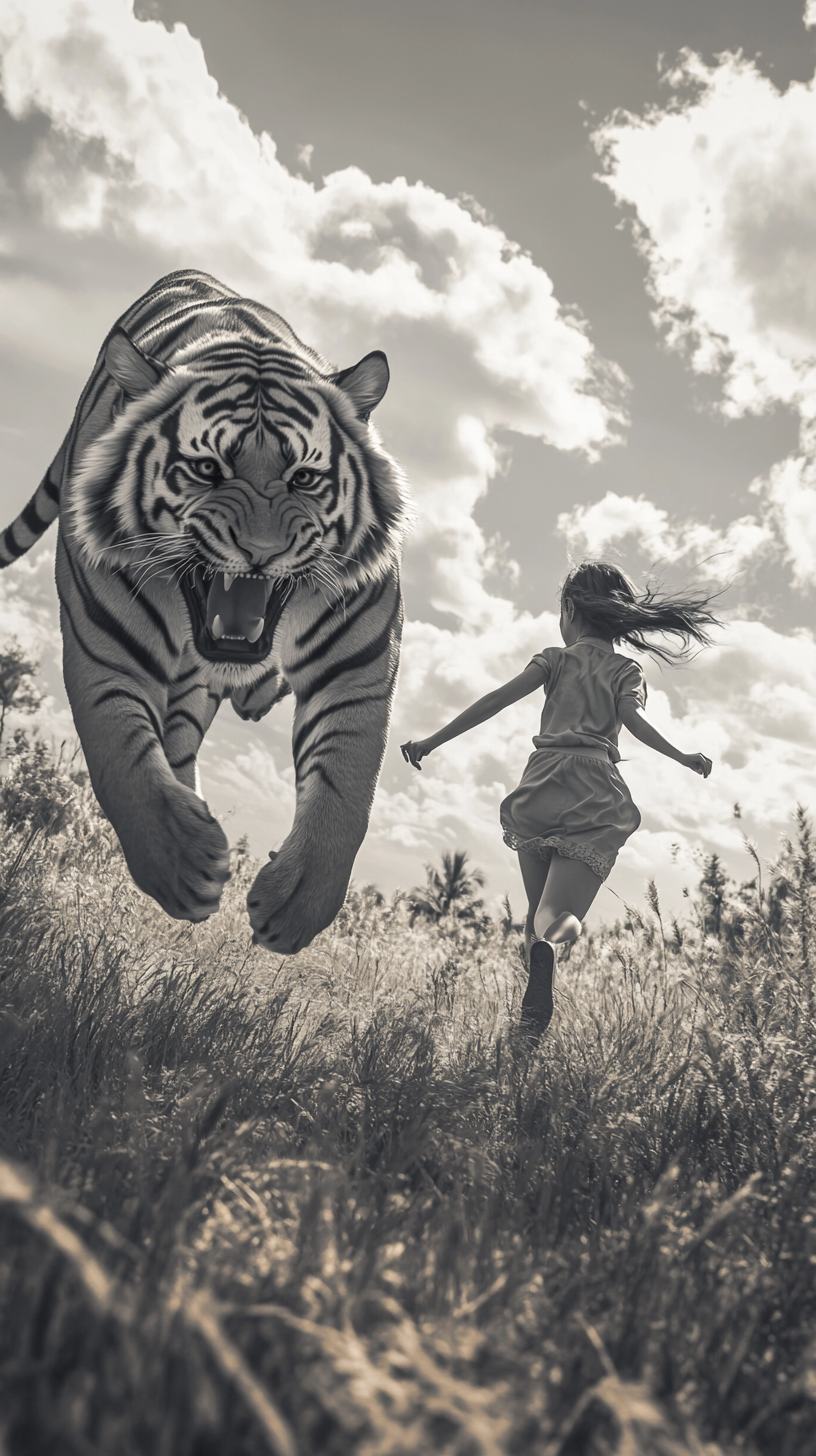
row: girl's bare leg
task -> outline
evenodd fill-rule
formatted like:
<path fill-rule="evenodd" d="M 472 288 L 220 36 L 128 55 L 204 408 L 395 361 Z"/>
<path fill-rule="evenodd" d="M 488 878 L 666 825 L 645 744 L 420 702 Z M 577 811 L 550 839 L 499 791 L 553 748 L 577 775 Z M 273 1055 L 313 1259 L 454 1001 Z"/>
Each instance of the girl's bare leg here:
<path fill-rule="evenodd" d="M 535 936 L 540 939 L 573 940 L 580 931 L 580 927 L 572 923 L 572 918 L 579 922 L 583 920 L 603 882 L 583 861 L 568 858 L 554 852 L 540 897 L 532 917 Z M 554 924 L 561 919 L 562 925 Z"/>
<path fill-rule="evenodd" d="M 549 1025 L 554 1011 L 553 978 L 558 944 L 574 941 L 581 932 L 581 923 L 603 882 L 584 863 L 553 853 L 548 868 L 541 862 L 519 851 L 519 860 L 529 905 L 525 931 L 525 948 L 530 977 L 521 1005 L 521 1026 L 536 1044 Z"/>
<path fill-rule="evenodd" d="M 549 864 L 519 850 L 518 858 L 528 902 L 528 910 L 526 918 L 524 940 L 526 961 L 529 967 L 530 949 L 534 932 L 534 920 L 536 912 L 543 895 L 549 868 Z"/>

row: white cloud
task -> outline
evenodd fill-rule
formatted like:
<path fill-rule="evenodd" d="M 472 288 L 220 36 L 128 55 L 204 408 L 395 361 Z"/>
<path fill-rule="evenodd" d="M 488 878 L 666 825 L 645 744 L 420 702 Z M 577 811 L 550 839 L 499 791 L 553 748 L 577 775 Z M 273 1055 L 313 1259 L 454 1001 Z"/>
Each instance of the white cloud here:
<path fill-rule="evenodd" d="M 239 831 L 228 835 L 233 840 L 244 832 L 263 850 L 279 848 L 291 828 L 295 807 L 295 775 L 291 761 L 280 771 L 275 756 L 263 742 L 254 736 L 247 745 L 245 739 L 242 748 L 227 756 L 219 752 L 217 745 L 212 739 L 205 742 L 200 758 L 203 794 L 210 802 L 216 796 L 222 816 L 228 821 L 239 811 L 241 818 Z"/>
<path fill-rule="evenodd" d="M 735 520 L 723 531 L 693 520 L 672 524 L 668 512 L 643 497 L 622 496 L 610 491 L 600 501 L 559 514 L 557 526 L 574 555 L 601 556 L 611 544 L 617 546 L 627 538 L 634 538 L 640 551 L 654 562 L 674 563 L 683 560 L 705 574 L 719 578 L 729 575 L 757 556 L 774 539 L 770 527 L 749 516 Z"/>
<path fill-rule="evenodd" d="M 750 61 L 728 54 L 710 67 L 690 51 L 663 78 L 673 92 L 670 103 L 641 117 L 619 113 L 599 129 L 594 138 L 607 167 L 603 178 L 619 202 L 637 210 L 637 242 L 649 265 L 657 317 L 673 344 L 689 349 L 693 368 L 722 376 L 724 410 L 734 416 L 778 402 L 794 405 L 810 418 L 816 411 L 816 207 L 813 184 L 816 173 L 816 93 L 812 85 L 792 83 L 783 95 Z"/>
<path fill-rule="evenodd" d="M 17 562 L 13 571 L 0 572 L 0 644 L 14 636 L 29 656 L 40 659 L 54 653 L 53 588 L 54 561 L 52 551 L 47 547 L 42 547 Z"/>
<path fill-rule="evenodd" d="M 311 170 L 312 157 L 315 151 L 314 145 L 309 143 L 298 147 L 296 153 L 298 161 L 308 170 Z"/>
<path fill-rule="evenodd" d="M 816 579 L 816 459 L 812 455 L 789 458 L 773 467 L 763 490 L 770 504 L 772 517 L 776 522 L 792 567 L 795 581 L 801 587 L 811 587 Z"/>
<path fill-rule="evenodd" d="M 816 85 L 793 82 L 782 94 L 754 63 L 727 53 L 710 66 L 687 51 L 663 79 L 672 92 L 666 106 L 650 108 L 643 117 L 618 112 L 594 134 L 606 170 L 602 178 L 620 204 L 634 209 L 634 237 L 648 265 L 655 319 L 670 346 L 685 352 L 692 370 L 720 378 L 722 412 L 732 418 L 782 405 L 797 411 L 802 424 L 800 454 L 776 468 L 760 490 L 771 506 L 767 521 L 777 526 L 799 585 L 811 583 L 816 544 L 816 497 L 812 465 L 816 440 Z M 816 10 L 810 3 L 804 19 L 812 26 Z M 750 539 L 741 531 L 742 547 Z"/>
<path fill-rule="evenodd" d="M 424 322 L 465 342 L 494 398 L 486 426 L 504 424 L 564 448 L 596 453 L 618 424 L 620 373 L 596 358 L 583 326 L 561 312 L 547 274 L 502 233 L 438 191 L 402 178 L 378 185 L 355 166 L 330 175 L 321 187 L 290 173 L 278 159 L 272 138 L 255 134 L 209 76 L 201 46 L 181 24 L 168 31 L 160 22 L 135 20 L 127 0 L 2 0 L 0 7 L 1 83 L 7 107 L 17 119 L 37 108 L 53 122 L 29 169 L 28 182 L 55 227 L 71 232 L 113 231 L 120 240 L 150 245 L 174 264 L 196 264 L 269 301 L 306 327 L 311 341 L 332 354 L 359 314 L 370 330 L 397 319 Z"/>

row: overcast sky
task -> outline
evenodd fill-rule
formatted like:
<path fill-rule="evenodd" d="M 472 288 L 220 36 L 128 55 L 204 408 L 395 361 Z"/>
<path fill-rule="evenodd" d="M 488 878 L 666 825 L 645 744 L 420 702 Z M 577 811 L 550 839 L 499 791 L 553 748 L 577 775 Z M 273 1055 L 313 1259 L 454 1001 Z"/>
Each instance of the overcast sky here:
<path fill-rule="evenodd" d="M 644 816 L 595 912 L 608 919 L 655 874 L 670 905 L 699 877 L 699 855 L 717 850 L 746 879 L 743 832 L 771 856 L 798 800 L 815 803 L 816 648 L 812 632 L 816 563 L 816 32 L 797 0 L 500 0 L 230 0 L 145 0 L 134 15 L 124 0 L 1 0 L 0 346 L 3 525 L 24 504 L 60 441 L 106 328 L 137 295 L 171 267 L 197 266 L 280 310 L 303 338 L 344 367 L 374 346 L 388 351 L 393 383 L 375 421 L 410 475 L 419 519 L 404 560 L 408 625 L 392 739 L 357 877 L 388 888 L 415 883 L 442 848 L 466 847 L 487 873 L 490 893 L 523 905 L 514 856 L 501 845 L 497 806 L 522 771 L 541 706 L 534 697 L 431 758 L 420 777 L 402 765 L 399 739 L 424 735 L 557 639 L 557 592 L 571 553 L 613 554 L 637 577 L 728 582 L 729 623 L 719 646 L 680 674 L 647 667 L 650 718 L 684 749 L 709 752 L 716 768 L 706 784 L 629 740 L 624 771 Z M 205 790 L 233 840 L 246 831 L 259 855 L 285 838 L 293 810 L 289 712 L 244 726 L 225 707 L 201 755 Z M 71 727 L 60 682 L 51 535 L 37 554 L 0 577 L 0 634 L 15 632 L 40 652 L 53 696 L 42 727 L 63 736 Z"/>

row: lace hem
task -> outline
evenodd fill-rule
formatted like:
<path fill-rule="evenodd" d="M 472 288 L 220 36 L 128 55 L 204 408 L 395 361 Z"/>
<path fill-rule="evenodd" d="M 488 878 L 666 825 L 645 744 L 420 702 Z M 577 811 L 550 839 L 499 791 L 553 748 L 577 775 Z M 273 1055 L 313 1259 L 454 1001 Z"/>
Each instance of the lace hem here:
<path fill-rule="evenodd" d="M 614 866 L 614 860 L 597 852 L 587 845 L 561 839 L 557 836 L 537 837 L 525 840 L 503 825 L 503 841 L 513 850 L 520 850 L 542 861 L 548 861 L 554 851 L 567 858 L 583 861 L 604 882 Z"/>

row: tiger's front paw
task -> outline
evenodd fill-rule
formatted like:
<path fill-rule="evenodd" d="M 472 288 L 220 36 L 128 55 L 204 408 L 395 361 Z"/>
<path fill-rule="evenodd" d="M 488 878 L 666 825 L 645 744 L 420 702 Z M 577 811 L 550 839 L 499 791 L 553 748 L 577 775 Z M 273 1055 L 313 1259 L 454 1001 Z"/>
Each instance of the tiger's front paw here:
<path fill-rule="evenodd" d="M 139 888 L 156 900 L 171 917 L 195 922 L 204 920 L 218 909 L 223 887 L 230 876 L 229 847 L 225 834 L 204 803 L 194 792 L 173 780 L 147 793 L 143 802 L 131 815 L 127 826 L 116 826 L 130 871 Z"/>
<path fill-rule="evenodd" d="M 270 862 L 261 869 L 248 893 L 247 902 L 250 922 L 254 931 L 254 941 L 274 953 L 291 955 L 309 945 L 316 935 L 333 921 L 343 904 L 348 883 L 348 874 L 341 880 L 336 874 L 328 878 L 314 867 L 300 864 L 294 855 L 288 855 L 285 848 L 278 854 L 270 854 Z"/>

